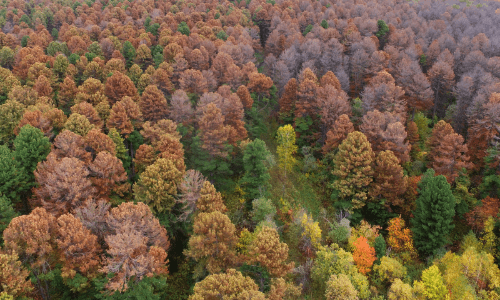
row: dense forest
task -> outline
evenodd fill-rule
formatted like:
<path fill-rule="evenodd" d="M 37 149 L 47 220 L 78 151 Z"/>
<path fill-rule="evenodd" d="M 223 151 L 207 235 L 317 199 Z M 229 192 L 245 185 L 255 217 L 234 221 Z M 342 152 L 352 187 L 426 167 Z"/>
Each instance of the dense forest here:
<path fill-rule="evenodd" d="M 421 0 L 218 0 L 0 0 L 0 284 L 0 299 L 164 299 L 217 300 L 368 299 L 387 300 L 500 299 L 500 2 Z"/>

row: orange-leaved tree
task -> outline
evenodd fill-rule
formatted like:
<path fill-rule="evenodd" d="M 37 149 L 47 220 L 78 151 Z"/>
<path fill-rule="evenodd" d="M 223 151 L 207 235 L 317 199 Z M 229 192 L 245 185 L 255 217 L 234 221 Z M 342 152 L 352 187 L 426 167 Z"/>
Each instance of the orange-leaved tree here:
<path fill-rule="evenodd" d="M 363 274 L 367 274 L 370 271 L 373 264 L 376 259 L 375 250 L 373 247 L 369 246 L 367 238 L 363 236 L 359 236 L 354 243 L 355 248 L 353 254 L 353 259 L 357 266 L 359 271 Z"/>

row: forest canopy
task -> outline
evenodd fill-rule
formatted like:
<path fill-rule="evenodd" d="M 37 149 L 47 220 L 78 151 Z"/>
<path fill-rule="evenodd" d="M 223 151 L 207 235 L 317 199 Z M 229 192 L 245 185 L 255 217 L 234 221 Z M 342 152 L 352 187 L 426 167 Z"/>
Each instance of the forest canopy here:
<path fill-rule="evenodd" d="M 234 1 L 166 0 L 2 0 L 0 10 L 0 299 L 257 299 L 280 300 L 305 299 L 500 299 L 500 1 L 376 0 L 238 0 Z"/>

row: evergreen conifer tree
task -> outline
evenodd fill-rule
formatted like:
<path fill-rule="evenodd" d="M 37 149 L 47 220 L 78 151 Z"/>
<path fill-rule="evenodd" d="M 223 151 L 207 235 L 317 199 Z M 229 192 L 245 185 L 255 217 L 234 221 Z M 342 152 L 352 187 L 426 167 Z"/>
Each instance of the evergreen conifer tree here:
<path fill-rule="evenodd" d="M 269 154 L 269 152 L 266 148 L 265 143 L 261 139 L 256 139 L 247 145 L 244 151 L 243 161 L 245 172 L 242 182 L 245 187 L 246 195 L 248 199 L 253 200 L 265 195 L 265 191 L 269 185 L 270 176 L 267 168 L 264 162 Z"/>
<path fill-rule="evenodd" d="M 453 226 L 452 221 L 455 214 L 455 199 L 453 195 L 449 184 L 443 175 L 435 176 L 434 170 L 429 169 L 422 179 L 419 185 L 419 196 L 416 203 L 417 207 L 413 213 L 414 217 L 412 221 L 413 226 L 412 230 L 415 244 L 419 252 L 423 255 L 432 255 L 438 249 L 446 244 L 447 237 Z"/>

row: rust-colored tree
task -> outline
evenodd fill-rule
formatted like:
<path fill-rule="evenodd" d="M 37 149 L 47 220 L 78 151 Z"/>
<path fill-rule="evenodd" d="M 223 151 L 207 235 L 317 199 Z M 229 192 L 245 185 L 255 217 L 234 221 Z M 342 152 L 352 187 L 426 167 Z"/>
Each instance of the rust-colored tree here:
<path fill-rule="evenodd" d="M 150 121 L 155 123 L 162 119 L 166 119 L 169 113 L 167 101 L 161 91 L 154 85 L 150 85 L 146 87 L 139 102 L 139 106 L 142 113 L 145 121 Z"/>
<path fill-rule="evenodd" d="M 463 168 L 468 168 L 469 164 L 468 162 L 469 158 L 465 154 L 467 151 L 467 147 L 464 143 L 464 140 L 462 136 L 456 133 L 452 133 L 445 136 L 436 147 L 431 150 L 432 154 L 432 158 L 431 162 L 432 168 L 436 171 L 436 175 L 444 175 L 450 183 L 454 182 Z"/>
<path fill-rule="evenodd" d="M 296 78 L 291 78 L 285 86 L 283 95 L 279 100 L 280 112 L 279 110 L 280 119 L 284 121 L 292 119 L 294 113 L 295 105 L 297 98 L 297 92 L 298 86 Z"/>
<path fill-rule="evenodd" d="M 387 207 L 394 206 L 402 206 L 405 204 L 401 196 L 406 190 L 406 179 L 403 173 L 403 168 L 399 165 L 399 161 L 392 151 L 386 150 L 378 153 L 378 154 L 374 162 L 374 180 L 371 186 L 370 195 L 373 199 L 386 199 L 385 204 Z"/>
<path fill-rule="evenodd" d="M 472 228 L 475 232 L 479 233 L 483 230 L 485 221 L 490 217 L 496 217 L 499 211 L 500 205 L 500 199 L 494 198 L 488 196 L 483 199 L 479 205 L 475 207 L 469 212 L 464 215 L 468 223 Z"/>
<path fill-rule="evenodd" d="M 56 246 L 55 241 L 57 234 L 56 218 L 43 208 L 35 208 L 30 214 L 17 217 L 13 219 L 3 234 L 5 248 L 9 251 L 13 251 L 18 254 L 25 267 L 29 267 L 34 278 L 37 291 L 44 299 L 49 299 L 49 288 L 48 279 L 43 276 L 56 264 L 57 258 L 55 254 Z"/>
<path fill-rule="evenodd" d="M 199 131 L 199 135 L 202 141 L 202 148 L 208 151 L 211 156 L 216 156 L 223 157 L 227 156 L 227 146 L 226 148 L 230 128 L 224 124 L 225 119 L 220 110 L 214 103 L 209 103 L 203 110 L 203 114 L 198 121 Z"/>
<path fill-rule="evenodd" d="M 220 192 L 217 192 L 215 188 L 209 181 L 205 181 L 199 192 L 199 197 L 196 202 L 196 208 L 197 212 L 202 213 L 208 213 L 218 211 L 222 213 L 226 213 L 227 209 L 224 203 Z"/>
<path fill-rule="evenodd" d="M 327 132 L 326 136 L 326 140 L 324 145 L 322 149 L 325 154 L 337 148 L 347 136 L 350 133 L 354 131 L 354 126 L 347 115 L 345 114 L 339 116 L 339 117 L 335 122 L 332 128 Z"/>
<path fill-rule="evenodd" d="M 217 273 L 233 266 L 236 260 L 235 246 L 238 240 L 235 234 L 235 226 L 230 220 L 228 216 L 218 211 L 208 213 L 200 213 L 195 218 L 193 228 L 193 234 L 189 240 L 189 248 L 186 252 L 186 255 L 196 260 L 200 263 L 200 267 L 205 268 L 211 274 Z"/>
<path fill-rule="evenodd" d="M 107 78 L 104 91 L 106 96 L 107 96 L 111 105 L 123 99 L 123 97 L 128 96 L 133 98 L 137 98 L 137 90 L 134 84 L 129 77 L 119 72 L 114 72 L 113 75 Z"/>
<path fill-rule="evenodd" d="M 97 241 L 97 236 L 93 235 L 90 231 L 82 225 L 81 221 L 70 214 L 61 215 L 57 220 L 57 236 L 56 241 L 60 255 L 60 259 L 63 265 L 61 276 L 65 279 L 68 278 L 73 278 L 77 272 L 90 279 L 96 276 L 100 266 L 101 258 L 100 260 L 101 249 Z"/>

